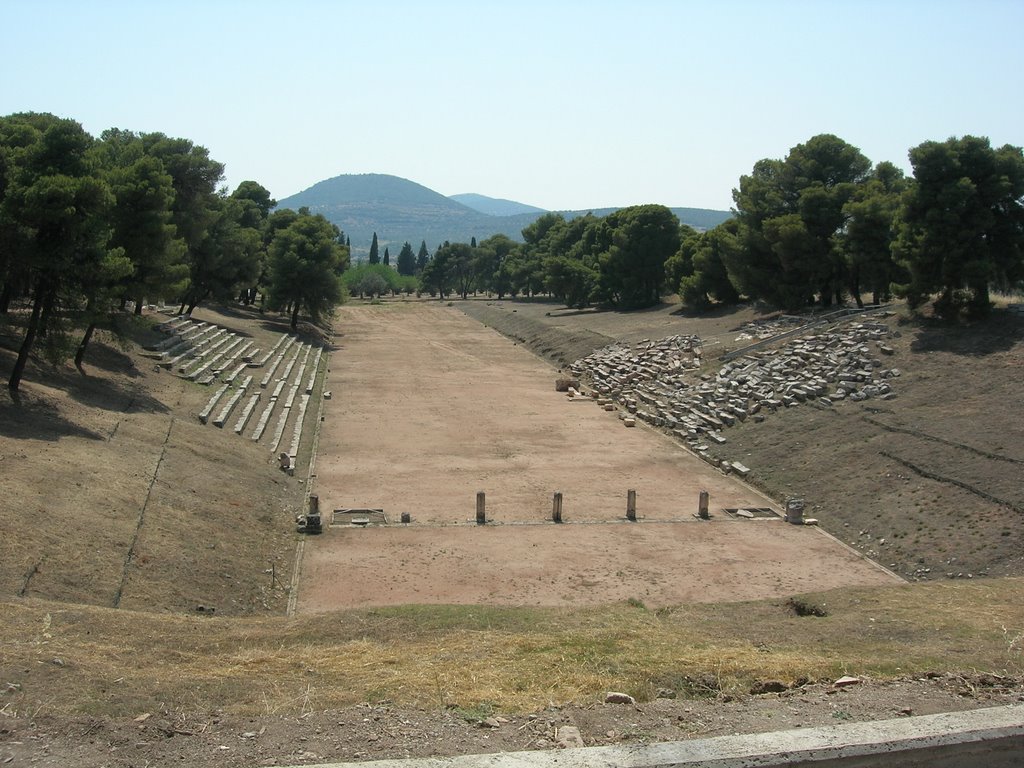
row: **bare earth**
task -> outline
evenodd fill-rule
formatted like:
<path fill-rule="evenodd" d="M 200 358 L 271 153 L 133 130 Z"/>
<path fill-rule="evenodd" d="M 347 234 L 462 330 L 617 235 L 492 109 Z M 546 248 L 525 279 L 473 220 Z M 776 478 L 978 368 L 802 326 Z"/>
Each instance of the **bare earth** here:
<path fill-rule="evenodd" d="M 554 390 L 555 371 L 534 355 L 450 307 L 396 303 L 341 311 L 336 325 L 342 332 L 326 386 L 334 395 L 325 408 L 313 486 L 328 521 L 334 508 L 382 508 L 390 525 L 361 528 L 345 522 L 306 542 L 297 611 L 328 611 L 346 607 L 414 603 L 530 605 L 600 604 L 634 598 L 654 607 L 697 601 L 747 600 L 843 586 L 897 583 L 897 578 L 815 528 L 788 526 L 780 518 L 747 520 L 730 515 L 726 509 L 775 508 L 775 504 L 754 489 L 712 469 L 665 436 L 644 427 L 625 429 L 617 415 L 590 402 L 573 401 Z M 710 492 L 712 521 L 699 521 L 694 517 L 701 488 Z M 478 490 L 486 491 L 487 526 L 475 525 L 475 498 Z M 626 489 L 636 489 L 638 523 L 625 521 Z M 563 493 L 563 526 L 550 523 L 554 491 Z M 403 512 L 412 516 L 410 526 L 397 525 Z"/>

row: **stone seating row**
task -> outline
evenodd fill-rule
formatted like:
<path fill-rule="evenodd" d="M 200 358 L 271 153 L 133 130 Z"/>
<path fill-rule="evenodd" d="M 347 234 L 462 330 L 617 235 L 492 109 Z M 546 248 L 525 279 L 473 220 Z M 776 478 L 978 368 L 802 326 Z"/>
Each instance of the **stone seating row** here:
<path fill-rule="evenodd" d="M 230 421 L 233 413 L 237 413 L 231 429 L 240 436 L 256 418 L 249 438 L 259 443 L 267 435 L 270 452 L 276 456 L 290 424 L 291 429 L 287 452 L 293 463 L 301 444 L 307 412 L 323 355 L 323 348 L 303 343 L 295 337 L 284 334 L 264 359 L 270 361 L 270 367 L 259 383 L 259 387 L 253 387 L 253 375 L 241 376 L 247 364 L 234 366 L 199 415 L 200 421 L 222 427 Z M 225 368 L 220 358 L 230 353 L 237 343 L 227 339 L 227 348 L 216 347 L 207 351 L 211 356 L 195 368 L 185 367 L 185 374 L 190 377 L 209 375 L 218 367 Z M 239 346 L 235 354 L 245 348 Z"/>

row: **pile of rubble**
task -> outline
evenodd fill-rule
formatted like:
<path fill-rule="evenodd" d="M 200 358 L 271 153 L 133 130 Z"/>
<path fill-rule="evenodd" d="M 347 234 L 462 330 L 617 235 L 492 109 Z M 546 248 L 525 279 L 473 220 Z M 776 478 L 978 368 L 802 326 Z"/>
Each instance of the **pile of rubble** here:
<path fill-rule="evenodd" d="M 653 342 L 647 339 L 633 346 L 615 343 L 571 364 L 572 375 L 591 381 L 596 394 L 605 402 L 615 401 L 636 417 L 670 432 L 702 452 L 709 450 L 705 440 L 724 444 L 723 429 L 750 418 L 761 421 L 766 413 L 812 401 L 828 407 L 841 400 L 890 399 L 895 396 L 889 382 L 900 375 L 899 369 L 885 366 L 884 359 L 895 351 L 884 342 L 893 334 L 886 325 L 877 323 L 853 323 L 839 328 L 824 330 L 794 338 L 778 348 L 750 353 L 723 365 L 716 374 L 698 374 L 702 357 L 702 344 L 697 336 L 672 336 Z"/>

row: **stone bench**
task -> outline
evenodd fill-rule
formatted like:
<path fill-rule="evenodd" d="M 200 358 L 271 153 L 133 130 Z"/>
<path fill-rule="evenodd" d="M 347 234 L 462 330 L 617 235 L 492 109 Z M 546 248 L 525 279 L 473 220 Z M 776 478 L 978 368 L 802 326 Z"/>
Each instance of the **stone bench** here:
<path fill-rule="evenodd" d="M 246 391 L 244 387 L 238 387 L 235 391 L 213 421 L 214 425 L 221 428 L 227 420 L 232 410 L 241 398 L 245 395 Z"/>
<path fill-rule="evenodd" d="M 312 394 L 315 384 L 317 374 L 319 369 L 319 365 L 322 357 L 323 349 L 319 347 L 316 351 L 311 367 L 312 369 L 305 390 L 306 394 Z"/>
<path fill-rule="evenodd" d="M 262 391 L 256 391 L 248 400 L 234 426 L 233 431 L 237 434 L 241 434 L 261 397 Z"/>
<path fill-rule="evenodd" d="M 226 383 L 212 396 L 205 407 L 199 414 L 198 418 L 203 424 L 207 423 L 210 414 L 211 414 L 217 403 L 229 387 Z"/>

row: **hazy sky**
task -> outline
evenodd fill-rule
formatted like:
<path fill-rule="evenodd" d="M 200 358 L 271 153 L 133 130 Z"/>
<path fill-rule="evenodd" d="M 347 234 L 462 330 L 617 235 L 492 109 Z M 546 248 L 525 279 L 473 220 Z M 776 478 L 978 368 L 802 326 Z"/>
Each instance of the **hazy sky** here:
<path fill-rule="evenodd" d="M 1024 143 L 1024 0 L 672 2 L 390 1 L 135 0 L 131 2 L 0 0 L 0 114 L 38 110 L 76 119 L 96 136 L 109 126 L 189 138 L 226 164 L 228 187 L 253 178 L 279 199 L 342 173 L 391 173 L 449 195 L 470 191 L 553 209 L 580 209 L 648 203 L 726 209 L 732 205 L 731 191 L 759 158 L 782 158 L 791 147 L 819 133 L 833 133 L 861 149 L 872 161 L 891 160 L 908 171 L 907 150 L 922 141 L 971 134 L 988 136 L 995 145 Z"/>

